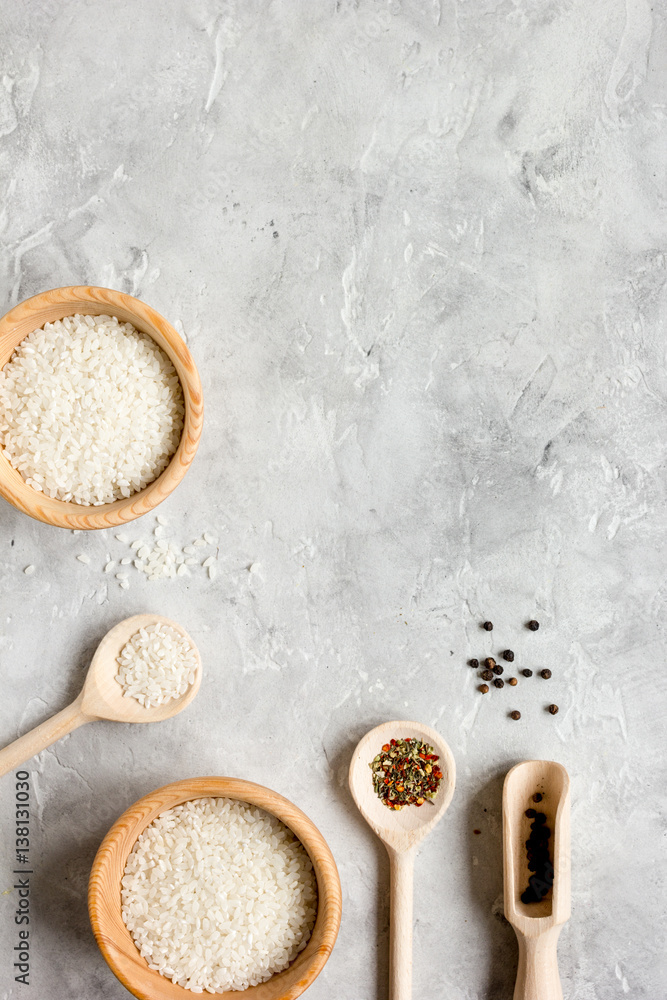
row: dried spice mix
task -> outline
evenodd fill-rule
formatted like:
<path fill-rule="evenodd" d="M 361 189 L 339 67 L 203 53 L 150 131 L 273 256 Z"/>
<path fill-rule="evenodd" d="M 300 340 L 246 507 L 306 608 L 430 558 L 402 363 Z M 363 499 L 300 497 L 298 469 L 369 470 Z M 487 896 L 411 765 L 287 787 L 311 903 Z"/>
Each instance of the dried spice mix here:
<path fill-rule="evenodd" d="M 421 806 L 427 800 L 432 800 L 436 794 L 443 775 L 438 763 L 439 759 L 432 746 L 415 738 L 391 739 L 389 743 L 384 744 L 381 751 L 369 765 L 373 773 L 373 784 L 375 792 L 383 803 L 390 809 L 398 810 L 407 805 Z"/>

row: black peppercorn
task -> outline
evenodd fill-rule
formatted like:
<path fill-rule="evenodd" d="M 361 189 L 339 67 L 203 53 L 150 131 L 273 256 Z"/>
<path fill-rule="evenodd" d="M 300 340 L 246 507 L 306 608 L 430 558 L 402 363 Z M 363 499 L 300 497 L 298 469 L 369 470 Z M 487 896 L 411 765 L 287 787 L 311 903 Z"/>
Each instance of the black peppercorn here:
<path fill-rule="evenodd" d="M 508 679 L 508 682 L 510 686 L 516 686 L 518 682 L 516 677 L 512 677 Z"/>
<path fill-rule="evenodd" d="M 537 631 L 539 628 L 539 624 L 536 620 L 532 620 L 528 622 L 527 627 L 532 631 Z"/>
<path fill-rule="evenodd" d="M 527 677 L 531 677 L 533 675 L 533 671 L 530 669 L 526 668 L 522 670 L 522 672 L 523 676 Z"/>
<path fill-rule="evenodd" d="M 485 694 L 489 692 L 489 688 L 487 684 L 483 684 L 479 686 L 479 691 L 483 694 Z"/>
<path fill-rule="evenodd" d="M 496 664 L 495 658 L 491 657 L 487 657 L 484 661 L 485 664 L 488 668 L 493 669 Z"/>
<path fill-rule="evenodd" d="M 503 688 L 504 686 L 504 681 L 500 678 L 496 678 L 493 682 L 494 686 L 497 688 Z"/>
<path fill-rule="evenodd" d="M 511 649 L 507 649 L 502 654 L 503 658 L 508 662 L 514 662 L 514 653 Z"/>
<path fill-rule="evenodd" d="M 543 798 L 543 796 L 541 793 L 537 792 L 532 797 L 533 801 L 537 803 L 541 802 Z"/>
<path fill-rule="evenodd" d="M 549 841 L 551 834 L 551 830 L 546 824 L 546 815 L 531 808 L 525 811 L 526 818 L 532 819 L 530 837 L 525 841 L 528 871 L 534 873 L 528 880 L 528 888 L 522 893 L 521 898 L 524 903 L 536 903 L 543 899 L 553 885 L 554 871 L 549 855 Z M 538 802 L 543 796 L 537 792 L 532 798 Z"/>
<path fill-rule="evenodd" d="M 514 720 L 518 720 L 521 718 L 521 714 L 519 711 L 515 710 L 510 713 L 510 717 Z"/>
<path fill-rule="evenodd" d="M 493 626 L 492 622 L 488 621 L 487 621 L 485 622 L 484 622 L 482 627 L 487 631 L 491 631 L 493 630 Z"/>
<path fill-rule="evenodd" d="M 559 710 L 558 706 L 554 704 L 548 706 L 548 711 L 553 715 L 557 714 Z"/>
<path fill-rule="evenodd" d="M 495 664 L 492 669 L 494 674 L 498 675 L 502 675 L 503 671 L 504 673 L 504 668 L 499 664 Z"/>
<path fill-rule="evenodd" d="M 550 679 L 552 675 L 552 671 L 546 668 L 540 672 L 541 677 L 545 679 Z"/>
<path fill-rule="evenodd" d="M 479 668 L 479 660 L 475 658 L 469 660 L 469 666 L 475 669 Z"/>
<path fill-rule="evenodd" d="M 486 669 L 481 674 L 481 678 L 486 681 L 491 681 L 494 677 L 493 671 Z"/>

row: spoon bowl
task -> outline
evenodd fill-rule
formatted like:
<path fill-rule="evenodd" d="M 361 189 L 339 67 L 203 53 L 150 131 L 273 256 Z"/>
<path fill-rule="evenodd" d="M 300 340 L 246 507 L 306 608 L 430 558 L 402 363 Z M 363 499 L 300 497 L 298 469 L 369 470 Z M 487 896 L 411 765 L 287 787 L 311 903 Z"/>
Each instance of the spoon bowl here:
<path fill-rule="evenodd" d="M 93 657 L 82 690 L 73 703 L 0 751 L 0 776 L 4 775 L 83 724 L 101 719 L 120 722 L 143 723 L 162 721 L 182 711 L 198 693 L 202 675 L 202 664 L 196 645 L 185 630 L 178 624 L 160 615 L 144 614 L 125 619 L 112 628 L 101 641 Z M 168 625 L 189 642 L 195 652 L 196 662 L 195 678 L 183 695 L 156 706 L 145 707 L 133 697 L 124 695 L 122 687 L 116 679 L 118 668 L 117 658 L 125 644 L 137 631 L 153 624 Z"/>
<path fill-rule="evenodd" d="M 409 850 L 427 835 L 439 821 L 451 802 L 455 785 L 455 762 L 448 745 L 436 731 L 419 723 L 402 721 L 382 723 L 365 735 L 355 749 L 350 767 L 349 778 L 350 789 L 355 802 L 365 820 L 387 847 L 395 851 Z M 387 808 L 375 793 L 369 765 L 385 743 L 392 739 L 404 739 L 415 738 L 432 746 L 439 757 L 443 775 L 435 799 L 426 801 L 422 807 L 406 807 L 398 811 Z"/>
<path fill-rule="evenodd" d="M 102 719 L 122 722 L 145 723 L 162 721 L 178 713 L 190 703 L 198 692 L 202 676 L 202 666 L 199 653 L 193 641 L 182 626 L 162 616 L 150 614 L 141 614 L 125 619 L 112 628 L 100 642 L 92 659 L 80 697 L 82 713 L 91 719 Z M 115 679 L 118 669 L 117 658 L 125 645 L 135 633 L 155 623 L 169 626 L 188 642 L 194 648 L 197 663 L 194 681 L 180 697 L 172 699 L 163 704 L 151 707 L 143 706 L 133 697 L 124 695 L 122 687 Z"/>
<path fill-rule="evenodd" d="M 410 1000 L 412 972 L 413 872 L 417 845 L 429 834 L 444 814 L 451 801 L 455 786 L 456 771 L 454 758 L 447 744 L 436 731 L 420 723 L 405 721 L 394 721 L 381 724 L 364 736 L 354 751 L 349 772 L 349 783 L 352 796 L 363 817 L 387 848 L 390 864 L 390 1000 Z M 425 801 L 421 807 L 406 806 L 399 811 L 388 808 L 376 794 L 369 765 L 385 743 L 391 740 L 415 738 L 432 746 L 438 756 L 443 775 L 434 799 Z"/>

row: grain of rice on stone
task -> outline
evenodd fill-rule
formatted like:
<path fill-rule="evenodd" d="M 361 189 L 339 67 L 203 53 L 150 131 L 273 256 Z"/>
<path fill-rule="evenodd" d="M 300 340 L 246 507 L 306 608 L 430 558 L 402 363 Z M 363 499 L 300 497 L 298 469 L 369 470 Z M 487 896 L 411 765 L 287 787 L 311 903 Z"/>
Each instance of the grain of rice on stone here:
<path fill-rule="evenodd" d="M 140 629 L 132 636 L 122 649 L 116 661 L 120 668 L 115 680 L 123 687 L 123 696 L 132 697 L 145 707 L 155 707 L 182 696 L 195 679 L 197 667 L 197 657 L 192 644 L 172 627 L 161 623 L 157 623 Z"/>
<path fill-rule="evenodd" d="M 246 989 L 285 969 L 306 946 L 316 919 L 317 889 L 311 861 L 300 842 L 279 820 L 253 805 L 222 797 L 195 799 L 161 813 L 142 833 L 129 856 L 121 882 L 122 916 L 135 944 L 150 968 L 195 993 Z"/>
<path fill-rule="evenodd" d="M 151 337 L 112 316 L 76 315 L 46 324 L 23 339 L 0 373 L 0 441 L 6 456 L 30 487 L 56 499 L 97 506 L 127 497 L 145 488 L 163 472 L 178 446 L 183 428 L 184 406 L 182 387 L 171 362 Z"/>

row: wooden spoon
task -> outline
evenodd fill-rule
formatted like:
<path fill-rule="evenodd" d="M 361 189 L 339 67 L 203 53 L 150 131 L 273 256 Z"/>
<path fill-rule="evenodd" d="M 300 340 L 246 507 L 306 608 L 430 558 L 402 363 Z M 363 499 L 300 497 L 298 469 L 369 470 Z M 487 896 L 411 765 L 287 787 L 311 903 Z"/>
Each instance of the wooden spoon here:
<path fill-rule="evenodd" d="M 557 942 L 562 926 L 570 918 L 570 785 L 568 773 L 562 765 L 548 761 L 525 761 L 512 768 L 505 778 L 503 793 L 504 908 L 506 917 L 515 930 L 519 946 L 519 961 L 514 1000 L 563 1000 L 557 962 Z M 554 869 L 553 886 L 540 902 L 523 903 L 520 896 L 528 886 L 529 875 L 526 846 L 532 820 L 524 815 L 529 807 L 546 814 L 546 824 L 551 831 L 549 850 Z M 537 803 L 532 799 L 537 793 L 543 798 Z"/>
<path fill-rule="evenodd" d="M 144 614 L 134 616 L 122 621 L 109 631 L 99 644 L 90 665 L 82 691 L 72 704 L 0 751 L 0 775 L 4 775 L 83 724 L 102 719 L 122 722 L 143 723 L 162 721 L 178 713 L 190 703 L 199 689 L 202 673 L 201 659 L 193 641 L 180 625 L 159 615 Z M 118 669 L 117 658 L 124 645 L 141 628 L 158 623 L 170 626 L 187 640 L 193 647 L 197 662 L 195 679 L 183 695 L 158 706 L 144 707 L 133 697 L 124 696 L 122 686 L 114 679 Z"/>
<path fill-rule="evenodd" d="M 416 722 L 395 721 L 381 724 L 364 736 L 354 751 L 349 772 L 349 785 L 355 802 L 366 821 L 386 846 L 390 863 L 390 1000 L 410 1000 L 412 972 L 413 872 L 417 845 L 434 827 L 449 806 L 455 787 L 455 761 L 449 748 L 437 731 Z M 444 774 L 435 798 L 420 807 L 407 806 L 399 811 L 391 810 L 380 801 L 373 788 L 372 774 L 369 765 L 385 743 L 393 739 L 416 738 L 433 746 Z"/>

